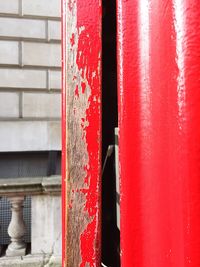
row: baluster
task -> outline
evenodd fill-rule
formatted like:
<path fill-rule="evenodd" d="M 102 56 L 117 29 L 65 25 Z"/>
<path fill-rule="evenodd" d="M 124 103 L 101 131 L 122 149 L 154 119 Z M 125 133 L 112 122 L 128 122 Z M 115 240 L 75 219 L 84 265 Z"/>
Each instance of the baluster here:
<path fill-rule="evenodd" d="M 24 256 L 26 252 L 26 245 L 24 241 L 23 242 L 23 237 L 26 231 L 26 227 L 23 218 L 23 205 L 24 197 L 9 197 L 8 199 L 11 204 L 11 208 L 12 214 L 11 221 L 8 228 L 8 233 L 11 238 L 11 242 L 6 251 L 6 256 Z"/>

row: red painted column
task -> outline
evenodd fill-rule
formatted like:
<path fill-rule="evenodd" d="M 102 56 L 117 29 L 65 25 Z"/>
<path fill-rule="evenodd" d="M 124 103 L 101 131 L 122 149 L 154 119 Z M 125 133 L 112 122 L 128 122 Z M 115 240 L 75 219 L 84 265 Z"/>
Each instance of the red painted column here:
<path fill-rule="evenodd" d="M 62 99 L 62 154 L 63 158 L 62 163 L 62 183 L 63 239 L 63 267 L 100 267 L 101 217 L 100 209 L 101 205 L 101 133 L 101 21 L 102 13 L 100 0 L 62 0 L 62 86 L 63 90 Z"/>
<path fill-rule="evenodd" d="M 121 235 L 122 267 L 200 267 L 200 7 L 200 0 L 118 0 L 117 14 L 118 28 L 118 75 L 119 97 L 119 139 L 121 182 Z"/>

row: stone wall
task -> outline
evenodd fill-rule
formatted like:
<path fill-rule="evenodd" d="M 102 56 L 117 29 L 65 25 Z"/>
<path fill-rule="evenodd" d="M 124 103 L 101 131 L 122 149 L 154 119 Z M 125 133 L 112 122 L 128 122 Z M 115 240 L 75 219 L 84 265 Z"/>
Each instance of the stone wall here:
<path fill-rule="evenodd" d="M 60 42 L 61 38 L 60 21 L 60 0 L 0 0 L 0 152 L 5 151 L 25 151 L 60 150 L 60 133 L 61 99 L 61 47 Z"/>

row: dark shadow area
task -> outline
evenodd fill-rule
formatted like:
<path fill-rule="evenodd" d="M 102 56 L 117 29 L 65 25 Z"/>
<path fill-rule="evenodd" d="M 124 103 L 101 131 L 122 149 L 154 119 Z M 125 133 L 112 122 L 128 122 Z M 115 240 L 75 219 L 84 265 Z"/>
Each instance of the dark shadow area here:
<path fill-rule="evenodd" d="M 102 38 L 103 44 L 102 67 L 102 128 L 102 162 L 105 161 L 108 146 L 114 144 L 114 128 L 118 126 L 117 107 L 117 75 L 116 52 L 116 5 L 115 1 L 103 0 L 103 19 Z M 102 188 L 102 262 L 109 267 L 120 267 L 119 248 L 119 231 L 116 224 L 116 200 L 115 169 L 114 152 L 108 159 L 103 175 Z"/>
<path fill-rule="evenodd" d="M 0 178 L 10 178 L 29 177 L 48 176 L 55 175 L 59 175 L 61 172 L 61 151 L 38 151 L 36 152 L 10 152 L 0 153 Z"/>

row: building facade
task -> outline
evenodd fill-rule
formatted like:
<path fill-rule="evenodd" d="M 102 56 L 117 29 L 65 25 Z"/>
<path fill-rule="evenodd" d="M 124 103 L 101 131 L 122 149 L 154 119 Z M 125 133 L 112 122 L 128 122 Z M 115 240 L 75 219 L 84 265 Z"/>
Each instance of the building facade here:
<path fill-rule="evenodd" d="M 39 266 L 39 263 L 54 264 L 51 258 L 55 253 L 55 264 L 60 264 L 61 250 L 61 221 L 57 216 L 61 216 L 60 209 L 60 161 L 61 139 L 61 42 L 61 5 L 59 0 L 5 0 L 0 0 L 0 198 L 1 211 L 0 216 L 0 245 L 2 249 L 0 260 L 0 266 L 21 266 L 20 257 L 24 257 L 25 266 Z M 11 253 L 7 251 L 7 245 L 11 242 L 9 238 L 14 238 L 12 228 L 8 236 L 5 230 L 8 226 L 17 230 L 19 243 L 25 238 L 26 243 L 29 243 L 24 252 L 16 247 L 10 247 Z M 18 226 L 22 223 L 22 207 L 26 224 L 26 234 L 24 237 L 24 230 Z M 10 206 L 13 208 L 11 213 Z"/>

